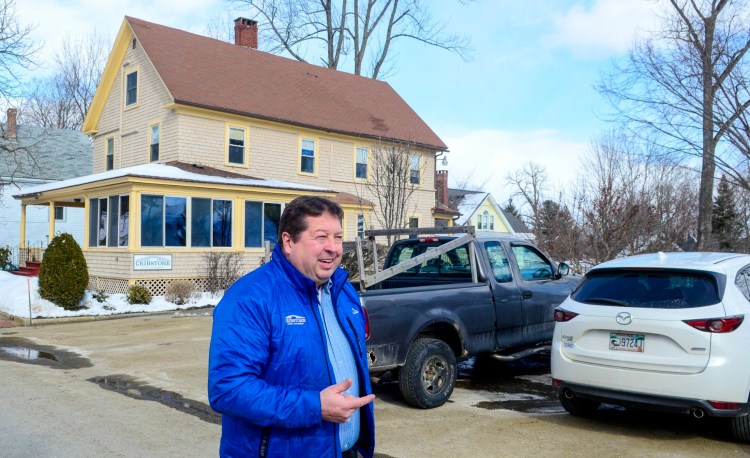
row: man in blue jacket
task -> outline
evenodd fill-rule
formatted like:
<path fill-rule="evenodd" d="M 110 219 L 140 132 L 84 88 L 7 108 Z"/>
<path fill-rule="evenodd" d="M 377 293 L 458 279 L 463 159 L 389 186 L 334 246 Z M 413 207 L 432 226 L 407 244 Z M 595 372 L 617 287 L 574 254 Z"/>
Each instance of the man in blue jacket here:
<path fill-rule="evenodd" d="M 271 261 L 241 278 L 227 291 L 215 310 L 209 358 L 208 393 L 211 407 L 222 415 L 221 457 L 355 457 L 359 454 L 369 458 L 374 454 L 374 418 L 365 342 L 365 316 L 356 292 L 347 280 L 348 274 L 339 267 L 342 255 L 342 229 L 343 209 L 333 202 L 319 197 L 303 196 L 287 204 L 279 224 L 279 244 L 275 247 Z"/>

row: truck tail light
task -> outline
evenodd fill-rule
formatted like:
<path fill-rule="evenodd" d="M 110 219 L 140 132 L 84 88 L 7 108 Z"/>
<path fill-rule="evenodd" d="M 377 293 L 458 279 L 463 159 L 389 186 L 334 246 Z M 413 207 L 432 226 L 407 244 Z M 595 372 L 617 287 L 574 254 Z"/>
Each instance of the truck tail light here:
<path fill-rule="evenodd" d="M 579 314 L 571 312 L 561 308 L 556 308 L 554 311 L 554 317 L 555 321 L 560 322 L 566 322 L 574 318 Z"/>
<path fill-rule="evenodd" d="M 715 333 L 725 333 L 732 332 L 740 326 L 744 319 L 744 315 L 739 315 L 735 316 L 729 317 L 691 320 L 684 320 L 685 323 L 701 331 Z"/>
<path fill-rule="evenodd" d="M 370 334 L 370 329 L 369 316 L 366 308 L 362 306 L 363 312 L 364 310 L 365 324 L 365 340 L 369 340 Z"/>

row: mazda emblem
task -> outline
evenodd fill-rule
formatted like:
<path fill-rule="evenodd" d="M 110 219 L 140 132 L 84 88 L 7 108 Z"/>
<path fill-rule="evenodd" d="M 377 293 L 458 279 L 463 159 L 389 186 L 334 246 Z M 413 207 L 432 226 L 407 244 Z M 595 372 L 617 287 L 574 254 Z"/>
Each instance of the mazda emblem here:
<path fill-rule="evenodd" d="M 629 312 L 620 312 L 616 317 L 616 322 L 621 325 L 627 325 L 631 324 L 632 320 L 632 318 Z"/>

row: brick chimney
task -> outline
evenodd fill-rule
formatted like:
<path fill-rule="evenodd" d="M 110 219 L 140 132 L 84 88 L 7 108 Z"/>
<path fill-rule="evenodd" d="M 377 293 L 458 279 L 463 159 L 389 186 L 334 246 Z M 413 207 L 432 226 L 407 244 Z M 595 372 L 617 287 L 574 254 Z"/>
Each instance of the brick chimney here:
<path fill-rule="evenodd" d="M 256 21 L 240 17 L 234 20 L 235 42 L 236 45 L 247 47 L 254 49 L 258 49 L 258 30 L 257 21 Z"/>
<path fill-rule="evenodd" d="M 436 194 L 437 202 L 447 206 L 449 205 L 448 186 L 448 170 L 437 170 L 435 178 Z"/>
<path fill-rule="evenodd" d="M 7 108 L 6 135 L 6 139 L 11 140 L 15 140 L 17 136 L 17 108 Z"/>

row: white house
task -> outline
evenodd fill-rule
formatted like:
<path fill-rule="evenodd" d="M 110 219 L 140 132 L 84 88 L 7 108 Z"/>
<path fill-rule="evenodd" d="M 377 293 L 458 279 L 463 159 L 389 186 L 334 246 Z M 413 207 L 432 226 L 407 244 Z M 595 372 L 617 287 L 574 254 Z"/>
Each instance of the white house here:
<path fill-rule="evenodd" d="M 24 189 L 42 184 L 86 175 L 92 173 L 92 147 L 89 138 L 79 131 L 24 125 L 17 125 L 17 110 L 12 108 L 7 110 L 7 121 L 2 127 L 2 136 L 0 140 L 0 247 L 18 247 L 21 243 L 20 237 L 22 220 L 21 202 L 13 198 L 13 195 Z M 48 205 L 38 206 L 32 204 L 27 206 L 25 217 L 25 246 L 46 246 L 49 242 L 49 218 L 55 218 L 56 222 L 55 227 L 57 232 L 67 232 L 72 234 L 79 244 L 83 244 L 84 220 L 83 204 L 79 207 L 56 207 L 52 211 Z"/>

